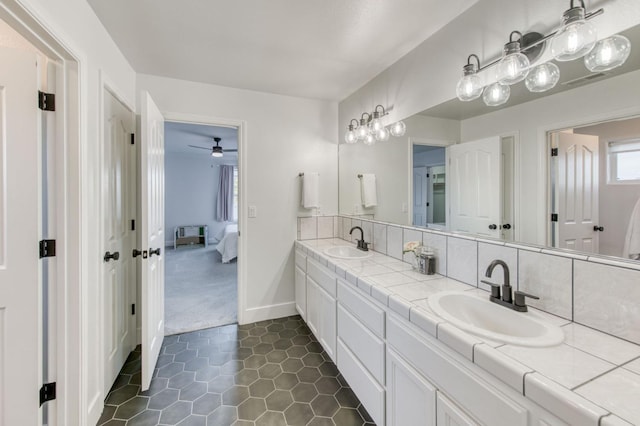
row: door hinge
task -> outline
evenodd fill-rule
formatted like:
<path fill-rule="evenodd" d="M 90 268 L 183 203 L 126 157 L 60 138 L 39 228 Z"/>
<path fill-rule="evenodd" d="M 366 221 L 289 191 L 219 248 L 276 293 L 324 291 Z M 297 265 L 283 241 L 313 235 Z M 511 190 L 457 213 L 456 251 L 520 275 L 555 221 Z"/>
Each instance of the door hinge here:
<path fill-rule="evenodd" d="M 39 257 L 41 258 L 50 257 L 54 257 L 56 254 L 56 240 L 41 240 L 39 243 Z"/>
<path fill-rule="evenodd" d="M 558 214 L 553 213 L 555 214 L 551 214 L 551 221 L 554 222 L 558 222 Z"/>
<path fill-rule="evenodd" d="M 135 315 L 135 304 L 132 304 L 131 307 L 131 315 Z"/>
<path fill-rule="evenodd" d="M 56 399 L 56 382 L 51 382 L 53 383 L 48 383 L 43 385 L 40 390 L 40 405 L 41 407 L 43 403 Z"/>
<path fill-rule="evenodd" d="M 135 143 L 135 135 L 136 134 L 132 133 L 130 135 L 130 141 L 131 145 L 134 145 Z"/>
<path fill-rule="evenodd" d="M 131 231 L 134 231 L 135 229 L 135 219 L 132 219 L 131 222 Z"/>
<path fill-rule="evenodd" d="M 427 173 L 426 176 L 428 178 L 431 176 Z"/>
<path fill-rule="evenodd" d="M 47 93 L 38 90 L 38 105 L 39 109 L 46 111 L 55 111 L 55 94 Z"/>
<path fill-rule="evenodd" d="M 553 157 L 558 156 L 558 148 L 551 148 L 551 156 Z"/>

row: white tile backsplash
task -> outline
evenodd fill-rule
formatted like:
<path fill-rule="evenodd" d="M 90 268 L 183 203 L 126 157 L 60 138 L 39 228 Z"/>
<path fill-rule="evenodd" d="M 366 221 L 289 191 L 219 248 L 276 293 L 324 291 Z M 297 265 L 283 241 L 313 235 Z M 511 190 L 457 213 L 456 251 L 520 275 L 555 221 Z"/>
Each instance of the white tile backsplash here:
<path fill-rule="evenodd" d="M 443 235 L 430 232 L 423 232 L 422 241 L 423 241 L 423 245 L 431 249 L 436 257 L 436 273 L 443 275 L 447 275 L 447 237 Z"/>
<path fill-rule="evenodd" d="M 300 240 L 317 239 L 317 217 L 303 217 L 299 218 L 300 224 Z"/>
<path fill-rule="evenodd" d="M 633 270 L 606 265 L 575 260 L 574 265 L 575 295 L 574 300 L 574 321 L 636 343 L 640 345 L 640 271 Z"/>
<path fill-rule="evenodd" d="M 342 229 L 341 238 L 348 241 L 354 241 L 349 233 L 352 226 L 352 219 L 350 218 L 343 217 L 342 220 Z"/>
<path fill-rule="evenodd" d="M 492 290 L 490 286 L 479 281 L 485 280 L 502 285 L 504 280 L 504 274 L 501 266 L 494 269 L 491 278 L 485 277 L 486 269 L 492 261 L 498 259 L 503 261 L 507 264 L 509 271 L 510 283 L 515 289 L 517 285 L 518 257 L 517 249 L 500 245 L 491 244 L 480 242 L 478 244 L 478 287 L 488 291 Z"/>
<path fill-rule="evenodd" d="M 538 296 L 540 300 L 527 299 L 527 304 L 545 311 L 572 320 L 572 259 L 534 252 L 519 250 L 518 269 L 518 290 Z"/>
<path fill-rule="evenodd" d="M 383 254 L 387 254 L 387 225 L 377 223 L 373 223 L 373 249 L 378 252 Z"/>
<path fill-rule="evenodd" d="M 373 226 L 372 222 L 363 220 L 360 225 L 363 230 L 364 237 L 364 241 L 370 244 L 372 243 L 373 239 Z"/>
<path fill-rule="evenodd" d="M 447 237 L 447 275 L 452 278 L 477 287 L 477 242 L 473 240 L 464 239 L 453 237 Z"/>
<path fill-rule="evenodd" d="M 422 232 L 415 230 L 406 228 L 402 230 L 403 232 L 403 251 L 405 245 L 409 242 L 417 241 L 420 244 L 422 244 Z M 416 261 L 415 252 L 403 253 L 403 261 L 408 263 L 417 265 Z"/>
<path fill-rule="evenodd" d="M 401 260 L 403 259 L 403 253 L 402 255 L 403 245 L 403 229 L 399 227 L 393 226 L 387 226 L 387 255 L 395 258 Z"/>
<path fill-rule="evenodd" d="M 334 218 L 331 216 L 322 217 L 324 216 L 318 216 L 317 219 L 317 238 L 333 238 L 334 226 Z"/>

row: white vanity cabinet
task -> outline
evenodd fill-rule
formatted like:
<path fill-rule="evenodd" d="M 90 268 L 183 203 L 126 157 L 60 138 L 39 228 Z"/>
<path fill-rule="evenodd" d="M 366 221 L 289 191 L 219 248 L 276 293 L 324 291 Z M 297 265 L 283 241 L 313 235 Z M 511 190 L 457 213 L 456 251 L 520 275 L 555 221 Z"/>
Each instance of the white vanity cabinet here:
<path fill-rule="evenodd" d="M 307 304 L 306 283 L 306 270 L 307 256 L 300 250 L 295 250 L 295 306 L 297 311 L 305 321 L 306 319 L 306 308 Z"/>
<path fill-rule="evenodd" d="M 461 409 L 444 395 L 441 392 L 437 392 L 437 425 L 450 426 L 478 426 L 478 424 L 473 420 Z"/>
<path fill-rule="evenodd" d="M 307 324 L 332 360 L 336 363 L 336 314 L 336 279 L 335 274 L 331 273 L 328 269 L 313 259 L 307 258 L 307 265 L 306 288 L 306 304 Z"/>

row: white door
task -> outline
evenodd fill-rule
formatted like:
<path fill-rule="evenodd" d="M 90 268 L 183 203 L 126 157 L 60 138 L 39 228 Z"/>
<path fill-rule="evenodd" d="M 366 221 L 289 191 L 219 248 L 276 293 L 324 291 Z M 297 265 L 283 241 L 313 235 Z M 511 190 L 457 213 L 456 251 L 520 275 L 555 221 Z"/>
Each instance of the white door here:
<path fill-rule="evenodd" d="M 500 234 L 502 203 L 502 190 L 501 143 L 498 136 L 485 139 L 448 146 L 449 169 L 447 173 L 450 189 L 450 227 L 452 231 L 459 231 L 499 238 Z"/>
<path fill-rule="evenodd" d="M 554 242 L 556 247 L 565 248 L 588 252 L 597 253 L 599 249 L 598 236 L 599 232 L 594 230 L 594 226 L 598 226 L 599 214 L 598 202 L 599 198 L 598 148 L 600 139 L 596 136 L 557 132 L 552 135 L 552 145 L 558 148 L 556 188 L 557 210 L 558 217 L 557 228 L 557 235 Z"/>
<path fill-rule="evenodd" d="M 142 353 L 142 390 L 148 390 L 164 337 L 164 178 L 164 118 L 147 92 L 142 92 L 141 97 L 141 147 L 140 164 L 141 186 L 141 218 L 140 229 L 142 250 L 148 252 L 148 257 L 143 254 L 141 262 L 141 275 Z"/>
<path fill-rule="evenodd" d="M 135 218 L 135 190 L 136 186 L 135 165 L 136 158 L 135 147 L 129 141 L 136 127 L 133 113 L 113 96 L 109 91 L 105 90 L 104 97 L 103 192 L 103 242 L 105 255 L 103 265 L 103 294 L 105 369 L 105 395 L 106 395 L 135 344 L 135 322 L 130 307 L 135 299 L 136 277 L 135 262 L 131 255 L 135 240 L 135 232 L 131 226 L 131 220 Z"/>
<path fill-rule="evenodd" d="M 386 411 L 386 426 L 393 426 L 420 425 L 427 426 L 436 426 L 436 389 L 423 376 L 410 366 L 394 351 L 389 348 L 387 352 L 386 383 L 387 388 Z"/>
<path fill-rule="evenodd" d="M 427 168 L 423 166 L 413 168 L 413 225 L 418 226 L 426 226 L 427 222 L 427 191 L 428 185 Z"/>
<path fill-rule="evenodd" d="M 39 231 L 39 172 L 37 124 L 37 79 L 36 56 L 30 52 L 0 48 L 0 155 L 0 426 L 40 425 L 39 392 L 42 372 L 40 299 L 39 278 L 40 263 L 38 249 Z"/>

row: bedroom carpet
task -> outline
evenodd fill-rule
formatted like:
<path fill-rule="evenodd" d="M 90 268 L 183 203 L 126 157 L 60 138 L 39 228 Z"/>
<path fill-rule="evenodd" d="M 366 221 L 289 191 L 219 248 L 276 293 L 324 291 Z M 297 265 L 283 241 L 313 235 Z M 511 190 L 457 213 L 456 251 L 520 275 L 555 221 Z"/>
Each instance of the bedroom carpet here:
<path fill-rule="evenodd" d="M 179 246 L 177 250 L 167 247 L 165 259 L 165 335 L 170 335 L 235 323 L 237 319 L 237 263 L 235 259 L 227 264 L 222 264 L 220 253 L 215 250 L 215 245 L 210 245 L 206 248 L 199 246 Z"/>

